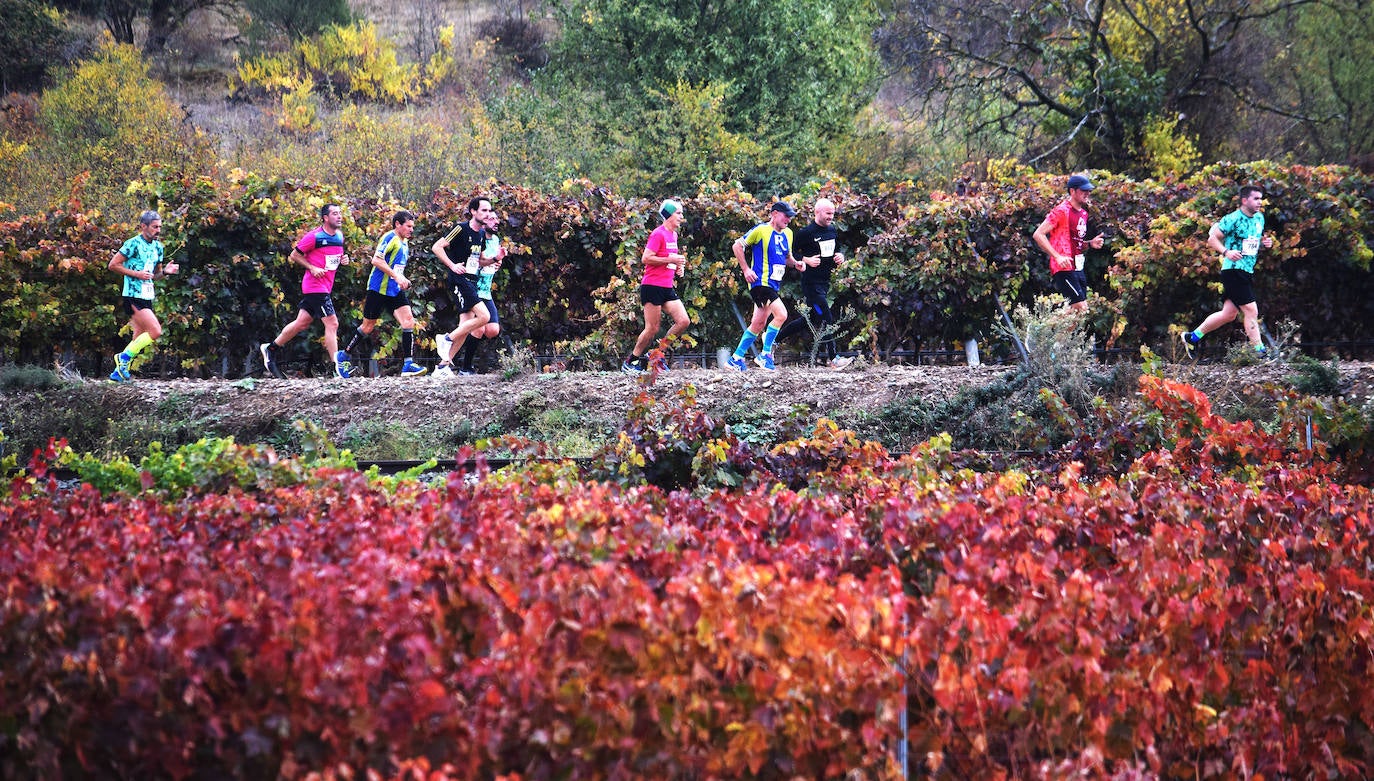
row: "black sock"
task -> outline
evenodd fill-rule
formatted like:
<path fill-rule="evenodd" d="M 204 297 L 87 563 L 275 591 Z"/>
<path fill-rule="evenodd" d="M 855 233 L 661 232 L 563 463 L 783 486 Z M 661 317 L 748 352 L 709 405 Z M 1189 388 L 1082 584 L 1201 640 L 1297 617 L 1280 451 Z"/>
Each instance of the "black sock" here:
<path fill-rule="evenodd" d="M 470 371 L 474 370 L 475 355 L 478 347 L 479 340 L 475 339 L 470 334 L 463 347 L 462 364 L 462 368 Z"/>
<path fill-rule="evenodd" d="M 401 354 L 404 359 L 413 359 L 414 355 L 414 334 L 413 329 L 402 329 Z"/>
<path fill-rule="evenodd" d="M 360 341 L 368 339 L 368 336 L 359 328 L 357 328 L 345 348 L 344 351 L 351 354 Z"/>

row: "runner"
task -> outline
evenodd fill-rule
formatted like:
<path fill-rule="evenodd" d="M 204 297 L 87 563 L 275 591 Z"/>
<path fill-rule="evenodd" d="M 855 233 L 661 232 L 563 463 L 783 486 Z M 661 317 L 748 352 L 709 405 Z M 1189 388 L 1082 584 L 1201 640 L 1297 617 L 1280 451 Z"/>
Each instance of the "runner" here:
<path fill-rule="evenodd" d="M 360 343 L 368 344 L 383 311 L 390 311 L 402 330 L 400 354 L 405 358 L 400 372 L 402 377 L 418 377 L 427 373 L 427 369 L 414 361 L 414 335 L 415 321 L 406 292 L 412 285 L 404 273 L 409 259 L 408 241 L 415 227 L 415 215 L 404 209 L 395 213 L 392 219 L 392 229 L 382 236 L 372 258 L 367 291 L 363 308 L 363 318 L 346 347 L 335 356 L 338 363 L 351 365 L 350 355 Z"/>
<path fill-rule="evenodd" d="M 493 298 L 493 285 L 496 272 L 500 269 L 502 260 L 506 255 L 506 251 L 495 231 L 500 219 L 494 209 L 487 216 L 485 226 L 482 256 L 485 261 L 495 259 L 493 263 L 481 265 L 478 276 L 477 294 L 488 310 L 489 322 L 483 327 L 472 331 L 463 347 L 461 365 L 458 371 L 460 375 L 475 375 L 475 358 L 480 340 L 494 339 L 500 334 L 500 325 L 499 316 Z"/>
<path fill-rule="evenodd" d="M 666 311 L 673 320 L 665 341 L 671 342 L 690 326 L 690 318 L 674 287 L 676 276 L 684 272 L 687 260 L 679 251 L 677 230 L 685 219 L 681 204 L 673 200 L 664 200 L 658 211 L 663 222 L 650 234 L 641 258 L 645 267 L 639 291 L 645 325 L 638 337 L 630 355 L 622 362 L 621 371 L 631 374 L 638 374 L 648 370 L 646 353 L 659 331 L 662 313 Z M 666 359 L 658 367 L 660 371 L 668 369 Z"/>
<path fill-rule="evenodd" d="M 836 209 L 835 205 L 830 199 L 822 198 L 817 200 L 813 208 L 813 221 L 796 233 L 793 253 L 805 266 L 801 273 L 801 288 L 813 322 L 810 326 L 814 333 L 826 333 L 818 347 L 834 369 L 846 366 L 854 359 L 839 357 L 835 339 L 835 318 L 828 302 L 832 271 L 845 261 L 844 253 L 837 251 L 838 232 L 833 223 Z M 807 319 L 798 317 L 790 319 L 777 335 L 780 340 L 809 329 Z"/>
<path fill-rule="evenodd" d="M 788 266 L 801 270 L 805 265 L 792 256 L 793 235 L 787 224 L 796 213 L 790 204 L 780 201 L 772 204 L 769 221 L 760 224 L 733 243 L 732 249 L 750 287 L 750 295 L 753 305 L 751 320 L 727 366 L 742 373 L 747 370 L 746 355 L 753 343 L 762 335 L 762 346 L 754 362 L 767 371 L 777 371 L 772 349 L 780 328 L 787 318 L 787 310 L 777 291 Z M 746 261 L 746 250 L 750 251 L 751 259 Z"/>
<path fill-rule="evenodd" d="M 140 232 L 126 241 L 110 260 L 108 268 L 125 276 L 122 285 L 122 306 L 129 317 L 133 338 L 123 350 L 114 356 L 115 370 L 108 376 L 114 382 L 128 382 L 131 378 L 129 370 L 133 360 L 140 352 L 161 336 L 162 328 L 153 308 L 154 281 L 179 271 L 176 263 L 164 263 L 164 247 L 159 238 L 163 221 L 156 211 L 148 210 L 139 215 Z"/>
<path fill-rule="evenodd" d="M 302 295 L 296 319 L 287 325 L 271 342 L 259 345 L 266 370 L 274 377 L 281 379 L 285 376 L 278 367 L 276 359 L 281 349 L 318 318 L 324 326 L 324 341 L 327 354 L 333 359 L 336 376 L 346 379 L 350 377 L 352 370 L 349 364 L 338 360 L 338 319 L 331 296 L 334 279 L 338 266 L 349 263 L 342 231 L 343 215 L 341 207 L 336 204 L 325 204 L 320 210 L 322 224 L 302 235 L 291 252 L 290 260 L 306 269 L 302 281 Z"/>
<path fill-rule="evenodd" d="M 1245 185 L 1239 189 L 1240 208 L 1224 217 L 1210 228 L 1207 242 L 1209 247 L 1220 253 L 1223 294 L 1223 308 L 1211 314 L 1194 330 L 1180 334 L 1185 350 L 1190 359 L 1205 335 L 1242 316 L 1244 331 L 1251 347 L 1260 358 L 1270 358 L 1268 349 L 1262 344 L 1258 316 L 1258 307 L 1252 288 L 1253 273 L 1260 248 L 1273 248 L 1273 237 L 1264 234 L 1264 217 L 1262 212 L 1264 196 L 1262 189 L 1253 185 Z"/>
<path fill-rule="evenodd" d="M 432 249 L 435 255 L 449 270 L 448 279 L 450 290 L 460 315 L 459 325 L 454 331 L 438 336 L 437 345 L 440 363 L 433 374 L 437 377 L 454 377 L 451 361 L 470 333 L 486 326 L 489 321 L 489 311 L 477 293 L 480 268 L 497 261 L 482 258 L 487 220 L 492 210 L 490 202 L 483 197 L 475 197 L 468 204 L 469 221 L 460 224 L 433 245 Z M 464 260 L 463 266 L 454 262 L 446 251 L 451 247 L 456 247 Z"/>
<path fill-rule="evenodd" d="M 1069 177 L 1066 184 L 1068 196 L 1049 213 L 1033 235 L 1034 242 L 1048 255 L 1054 288 L 1065 297 L 1071 310 L 1082 313 L 1087 312 L 1087 283 L 1084 271 L 1084 246 L 1100 249 L 1106 240 L 1102 233 L 1090 240 L 1086 239 L 1091 192 L 1095 188 L 1086 176 L 1076 174 Z"/>

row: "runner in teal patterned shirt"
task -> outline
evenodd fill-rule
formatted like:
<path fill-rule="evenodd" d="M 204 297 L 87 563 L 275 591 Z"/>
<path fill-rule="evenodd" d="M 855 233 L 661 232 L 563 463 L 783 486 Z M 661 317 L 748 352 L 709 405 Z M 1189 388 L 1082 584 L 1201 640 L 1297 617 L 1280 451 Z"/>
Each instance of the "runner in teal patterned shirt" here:
<path fill-rule="evenodd" d="M 149 210 L 140 215 L 140 233 L 126 241 L 108 264 L 109 269 L 124 275 L 122 286 L 122 306 L 129 315 L 133 338 L 121 352 L 115 355 L 115 370 L 108 376 L 114 382 L 128 382 L 131 378 L 129 369 L 135 356 L 162 335 L 162 327 L 153 310 L 154 281 L 178 272 L 177 263 L 164 263 L 164 247 L 159 239 L 162 222 L 157 212 Z"/>
<path fill-rule="evenodd" d="M 1241 316 L 1249 344 L 1259 357 L 1268 357 L 1268 352 L 1261 340 L 1258 318 L 1258 309 L 1252 288 L 1252 277 L 1259 249 L 1273 247 L 1272 236 L 1264 236 L 1263 192 L 1258 186 L 1246 185 L 1239 190 L 1240 208 L 1214 224 L 1209 232 L 1208 246 L 1220 253 L 1224 303 L 1222 309 L 1209 315 L 1197 329 L 1181 334 L 1185 350 L 1190 357 L 1206 335 Z"/>

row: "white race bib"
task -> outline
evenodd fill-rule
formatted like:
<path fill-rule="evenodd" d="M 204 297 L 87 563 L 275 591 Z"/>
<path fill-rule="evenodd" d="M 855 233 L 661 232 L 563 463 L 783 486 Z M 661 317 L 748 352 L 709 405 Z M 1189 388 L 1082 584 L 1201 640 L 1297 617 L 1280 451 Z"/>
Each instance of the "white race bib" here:
<path fill-rule="evenodd" d="M 465 265 L 465 273 L 469 275 L 476 275 L 480 269 L 479 254 L 477 253 L 473 253 L 469 257 Z"/>
<path fill-rule="evenodd" d="M 141 282 L 141 289 L 140 298 L 147 300 L 152 300 L 154 297 L 154 286 L 152 280 L 145 280 Z"/>
<path fill-rule="evenodd" d="M 340 264 L 341 255 L 327 255 L 325 258 L 325 269 L 328 271 L 336 271 Z"/>
<path fill-rule="evenodd" d="M 1079 254 L 1074 257 L 1076 271 L 1083 271 L 1085 262 L 1085 257 L 1083 254 Z"/>
<path fill-rule="evenodd" d="M 1256 256 L 1260 247 L 1261 241 L 1259 238 L 1245 238 L 1241 244 L 1241 254 L 1244 256 Z"/>
<path fill-rule="evenodd" d="M 822 258 L 831 258 L 835 253 L 835 249 L 836 239 L 824 239 L 819 241 L 818 240 L 819 253 Z"/>
<path fill-rule="evenodd" d="M 786 270 L 786 264 L 778 264 L 773 266 L 771 276 L 772 281 L 781 281 L 784 277 Z"/>

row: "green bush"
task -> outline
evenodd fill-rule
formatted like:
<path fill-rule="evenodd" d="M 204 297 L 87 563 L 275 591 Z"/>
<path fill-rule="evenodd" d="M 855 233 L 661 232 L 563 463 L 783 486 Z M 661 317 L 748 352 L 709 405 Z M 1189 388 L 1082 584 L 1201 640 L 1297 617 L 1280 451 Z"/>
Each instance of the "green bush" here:
<path fill-rule="evenodd" d="M 212 166 L 212 156 L 208 140 L 185 121 L 185 112 L 171 99 L 161 84 L 150 76 L 148 64 L 134 47 L 105 40 L 92 56 L 58 77 L 56 84 L 41 95 L 37 119 L 39 132 L 30 144 L 31 161 L 18 169 L 11 195 L 20 213 L 37 213 L 65 200 L 79 174 L 90 173 L 81 190 L 85 206 L 107 212 L 133 212 L 143 205 L 125 193 L 129 184 L 147 164 L 191 172 L 205 172 Z"/>
<path fill-rule="evenodd" d="M 61 387 L 66 383 L 53 371 L 39 366 L 6 364 L 0 366 L 0 390 L 8 391 L 21 390 L 41 390 Z"/>
<path fill-rule="evenodd" d="M 61 60 L 61 49 L 70 37 L 64 26 L 61 15 L 48 4 L 39 0 L 6 0 L 0 7 L 0 94 L 27 89 L 39 85 L 50 65 Z"/>

